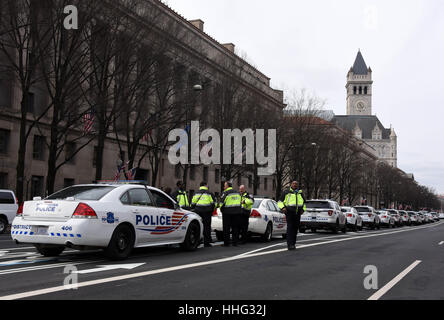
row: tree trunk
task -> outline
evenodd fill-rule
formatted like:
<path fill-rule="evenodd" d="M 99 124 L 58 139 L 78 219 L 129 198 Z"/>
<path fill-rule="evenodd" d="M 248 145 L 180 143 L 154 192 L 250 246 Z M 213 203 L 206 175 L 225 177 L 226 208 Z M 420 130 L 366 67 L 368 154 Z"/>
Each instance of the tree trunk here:
<path fill-rule="evenodd" d="M 16 196 L 19 202 L 24 202 L 24 178 L 26 150 L 27 139 L 26 135 L 27 113 L 27 101 L 26 94 L 23 94 L 22 98 L 21 107 L 20 133 L 19 139 L 19 143 L 18 156 L 16 170 Z"/>

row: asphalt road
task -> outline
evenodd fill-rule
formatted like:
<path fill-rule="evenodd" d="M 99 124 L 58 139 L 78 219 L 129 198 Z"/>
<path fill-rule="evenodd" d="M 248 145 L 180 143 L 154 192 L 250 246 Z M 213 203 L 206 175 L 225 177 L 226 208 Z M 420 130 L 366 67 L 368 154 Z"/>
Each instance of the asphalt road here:
<path fill-rule="evenodd" d="M 100 251 L 80 252 L 68 249 L 58 258 L 46 258 L 36 254 L 34 248 L 28 245 L 16 245 L 8 235 L 0 235 L 0 299 L 60 299 L 79 300 L 96 299 L 205 300 L 241 300 L 346 299 L 360 300 L 375 299 L 444 299 L 444 221 L 431 224 L 413 227 L 333 234 L 328 232 L 298 235 L 297 251 L 287 251 L 285 241 L 278 237 L 266 244 L 257 239 L 245 245 L 227 248 L 218 245 L 212 248 L 200 248 L 194 252 L 184 252 L 176 247 L 164 247 L 137 249 L 128 260 L 116 263 L 107 260 Z M 365 289 L 363 280 L 370 275 L 364 273 L 365 266 L 375 266 L 377 271 L 377 289 Z M 67 276 L 77 277 L 78 289 L 70 289 L 64 286 Z M 79 273 L 71 274 L 73 265 Z"/>

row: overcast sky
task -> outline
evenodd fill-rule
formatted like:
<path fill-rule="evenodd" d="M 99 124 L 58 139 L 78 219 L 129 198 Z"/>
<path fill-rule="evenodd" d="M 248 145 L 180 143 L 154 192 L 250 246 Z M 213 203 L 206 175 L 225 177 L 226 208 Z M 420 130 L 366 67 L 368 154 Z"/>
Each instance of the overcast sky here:
<path fill-rule="evenodd" d="M 419 183 L 435 188 L 439 193 L 444 194 L 444 130 L 443 126 L 444 104 L 444 0 L 334 0 L 225 0 L 169 0 L 164 2 L 187 19 L 203 19 L 205 32 L 221 43 L 233 42 L 241 52 L 245 52 L 256 67 L 271 79 L 273 88 L 307 88 L 328 101 L 325 109 L 331 109 L 337 114 L 346 114 L 346 75 L 360 49 L 367 64 L 373 71 L 373 111 L 387 129 L 392 124 L 398 136 L 398 166 L 406 172 L 413 173 Z"/>

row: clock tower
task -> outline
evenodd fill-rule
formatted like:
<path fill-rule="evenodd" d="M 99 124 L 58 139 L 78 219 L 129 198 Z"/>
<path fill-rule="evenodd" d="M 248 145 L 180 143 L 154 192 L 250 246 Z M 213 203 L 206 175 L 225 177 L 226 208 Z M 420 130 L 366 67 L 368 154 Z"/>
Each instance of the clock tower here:
<path fill-rule="evenodd" d="M 346 86 L 347 94 L 347 115 L 372 115 L 372 72 L 371 67 L 367 68 L 366 64 L 360 51 L 359 51 L 357 55 L 353 66 L 347 74 L 347 82 Z"/>

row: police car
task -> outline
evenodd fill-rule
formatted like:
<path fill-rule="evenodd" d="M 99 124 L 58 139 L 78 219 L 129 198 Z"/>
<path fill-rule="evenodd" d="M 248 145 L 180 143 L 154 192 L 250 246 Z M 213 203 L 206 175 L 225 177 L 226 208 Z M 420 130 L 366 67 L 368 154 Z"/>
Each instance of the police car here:
<path fill-rule="evenodd" d="M 25 202 L 19 209 L 11 227 L 11 237 L 18 243 L 27 243 L 32 244 L 36 247 L 38 252 L 45 256 L 57 256 L 67 247 L 77 249 L 103 248 L 106 255 L 112 259 L 119 260 L 127 258 L 133 248 L 172 244 L 180 244 L 185 250 L 194 251 L 201 242 L 203 230 L 202 220 L 197 214 L 184 210 L 173 200 L 161 190 L 134 182 L 111 182 L 98 184 L 76 185 L 61 190 L 44 199 L 36 198 L 32 201 Z"/>
<path fill-rule="evenodd" d="M 273 236 L 280 236 L 285 237 L 286 235 L 287 226 L 285 214 L 281 212 L 277 204 L 274 200 L 263 198 L 255 198 L 249 218 L 248 233 L 251 236 L 261 236 L 263 240 L 267 242 L 271 240 Z M 212 219 L 212 230 L 216 231 L 216 236 L 219 241 L 223 241 L 223 218 L 220 209 L 214 212 Z"/>
<path fill-rule="evenodd" d="M 337 202 L 330 200 L 306 200 L 306 206 L 307 210 L 301 215 L 300 232 L 304 233 L 307 229 L 311 229 L 312 232 L 315 232 L 319 229 L 324 229 L 333 231 L 333 233 L 337 233 L 340 229 L 344 233 L 346 233 L 347 227 L 347 219 L 345 215 L 341 210 Z"/>

